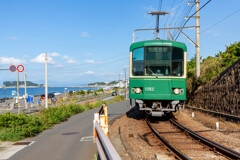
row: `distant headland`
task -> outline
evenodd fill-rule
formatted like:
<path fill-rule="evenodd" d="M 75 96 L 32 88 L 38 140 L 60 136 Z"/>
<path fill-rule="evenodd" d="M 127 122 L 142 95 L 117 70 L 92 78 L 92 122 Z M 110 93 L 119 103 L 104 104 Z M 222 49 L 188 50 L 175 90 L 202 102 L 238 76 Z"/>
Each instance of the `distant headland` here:
<path fill-rule="evenodd" d="M 4 81 L 2 87 L 4 86 L 8 88 L 15 87 L 17 87 L 17 81 Z M 42 87 L 45 85 L 41 84 L 34 83 L 30 81 L 26 81 L 26 86 L 29 87 Z M 25 82 L 23 81 L 19 81 L 19 87 L 24 87 L 25 86 Z"/>

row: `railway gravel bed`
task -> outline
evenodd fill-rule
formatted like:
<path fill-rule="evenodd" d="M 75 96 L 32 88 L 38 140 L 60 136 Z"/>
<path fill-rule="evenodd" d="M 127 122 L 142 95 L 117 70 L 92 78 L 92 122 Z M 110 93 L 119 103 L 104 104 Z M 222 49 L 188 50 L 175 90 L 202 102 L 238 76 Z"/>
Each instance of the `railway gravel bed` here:
<path fill-rule="evenodd" d="M 133 110 L 115 121 L 112 125 L 110 129 L 110 139 L 122 158 L 123 159 L 175 159 L 174 157 L 165 147 L 153 134 L 146 124 L 145 119 L 143 112 Z M 195 118 L 191 117 L 191 110 L 184 110 L 179 114 L 175 116 L 178 122 L 192 130 L 203 136 L 227 147 L 240 153 L 240 129 L 239 124 L 228 122 L 224 122 L 224 121 L 220 123 L 220 130 L 216 131 L 213 126 L 208 124 L 207 122 L 216 123 L 214 122 L 220 120 L 208 115 L 199 113 L 195 113 Z M 174 140 L 175 144 L 179 146 L 179 149 L 185 148 L 184 152 L 188 153 L 192 159 L 225 159 L 225 158 L 213 152 L 209 151 L 201 145 L 196 142 L 192 143 L 193 140 L 191 138 L 185 139 L 186 135 L 181 133 L 169 122 L 165 121 L 168 122 L 162 126 L 156 126 L 158 130 L 167 136 L 171 133 L 166 132 L 173 132 L 174 136 L 168 139 L 175 137 L 179 138 Z M 196 149 L 195 151 L 191 150 L 192 147 Z M 184 143 L 185 147 L 182 144 L 183 141 L 188 143 Z M 164 130 L 168 128 L 170 130 Z"/>

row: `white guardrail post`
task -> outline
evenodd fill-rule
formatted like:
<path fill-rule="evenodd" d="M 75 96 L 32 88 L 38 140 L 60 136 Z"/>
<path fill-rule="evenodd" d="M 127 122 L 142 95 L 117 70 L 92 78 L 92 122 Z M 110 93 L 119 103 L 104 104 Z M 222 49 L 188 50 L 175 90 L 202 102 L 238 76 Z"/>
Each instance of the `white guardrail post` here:
<path fill-rule="evenodd" d="M 101 159 L 102 160 L 108 159 L 113 160 L 121 160 L 120 156 L 119 155 L 111 143 L 108 137 L 109 133 L 108 126 L 109 126 L 108 121 L 108 115 L 107 106 L 103 105 L 100 110 L 99 113 L 95 113 L 94 115 L 93 126 L 94 126 L 93 133 L 94 139 L 94 143 L 96 143 L 99 155 Z"/>

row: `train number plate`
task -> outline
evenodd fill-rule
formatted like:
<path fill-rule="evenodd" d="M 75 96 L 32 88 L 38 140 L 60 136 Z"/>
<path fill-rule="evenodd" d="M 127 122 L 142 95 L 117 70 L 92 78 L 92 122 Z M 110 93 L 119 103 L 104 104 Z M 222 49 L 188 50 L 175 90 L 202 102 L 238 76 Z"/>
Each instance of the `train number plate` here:
<path fill-rule="evenodd" d="M 145 91 L 154 91 L 154 87 L 145 87 Z"/>

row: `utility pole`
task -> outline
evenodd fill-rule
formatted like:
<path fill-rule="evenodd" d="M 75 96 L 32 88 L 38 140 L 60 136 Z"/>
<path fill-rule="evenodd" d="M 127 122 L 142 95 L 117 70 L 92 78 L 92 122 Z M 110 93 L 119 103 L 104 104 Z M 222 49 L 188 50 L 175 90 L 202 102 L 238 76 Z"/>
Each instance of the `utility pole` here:
<path fill-rule="evenodd" d="M 25 108 L 27 108 L 27 102 L 26 102 L 28 95 L 27 96 L 27 91 L 26 87 L 27 89 L 26 78 L 26 71 L 24 69 L 24 74 L 25 88 L 25 96 L 24 100 L 25 104 Z"/>
<path fill-rule="evenodd" d="M 196 42 L 197 46 L 196 47 L 196 76 L 199 77 L 200 75 L 200 25 L 199 21 L 200 17 L 199 13 L 198 9 L 199 11 L 199 4 L 200 4 L 199 0 L 196 0 L 195 4 L 196 2 Z"/>
<path fill-rule="evenodd" d="M 126 81 L 126 68 L 124 69 L 125 71 L 125 84 L 124 82 L 125 86 L 125 100 L 127 97 L 126 92 L 127 88 Z"/>
<path fill-rule="evenodd" d="M 120 83 L 120 72 L 119 75 L 119 90 L 121 88 Z"/>
<path fill-rule="evenodd" d="M 45 54 L 45 107 L 47 110 L 48 106 L 48 81 L 47 66 L 47 51 Z"/>
<path fill-rule="evenodd" d="M 19 100 L 19 71 L 17 71 L 17 97 L 18 111 L 18 115 L 20 113 L 20 109 Z"/>
<path fill-rule="evenodd" d="M 27 96 L 27 90 L 26 87 L 27 89 L 26 78 L 26 71 L 24 69 L 24 75 L 25 87 L 25 99 Z"/>

